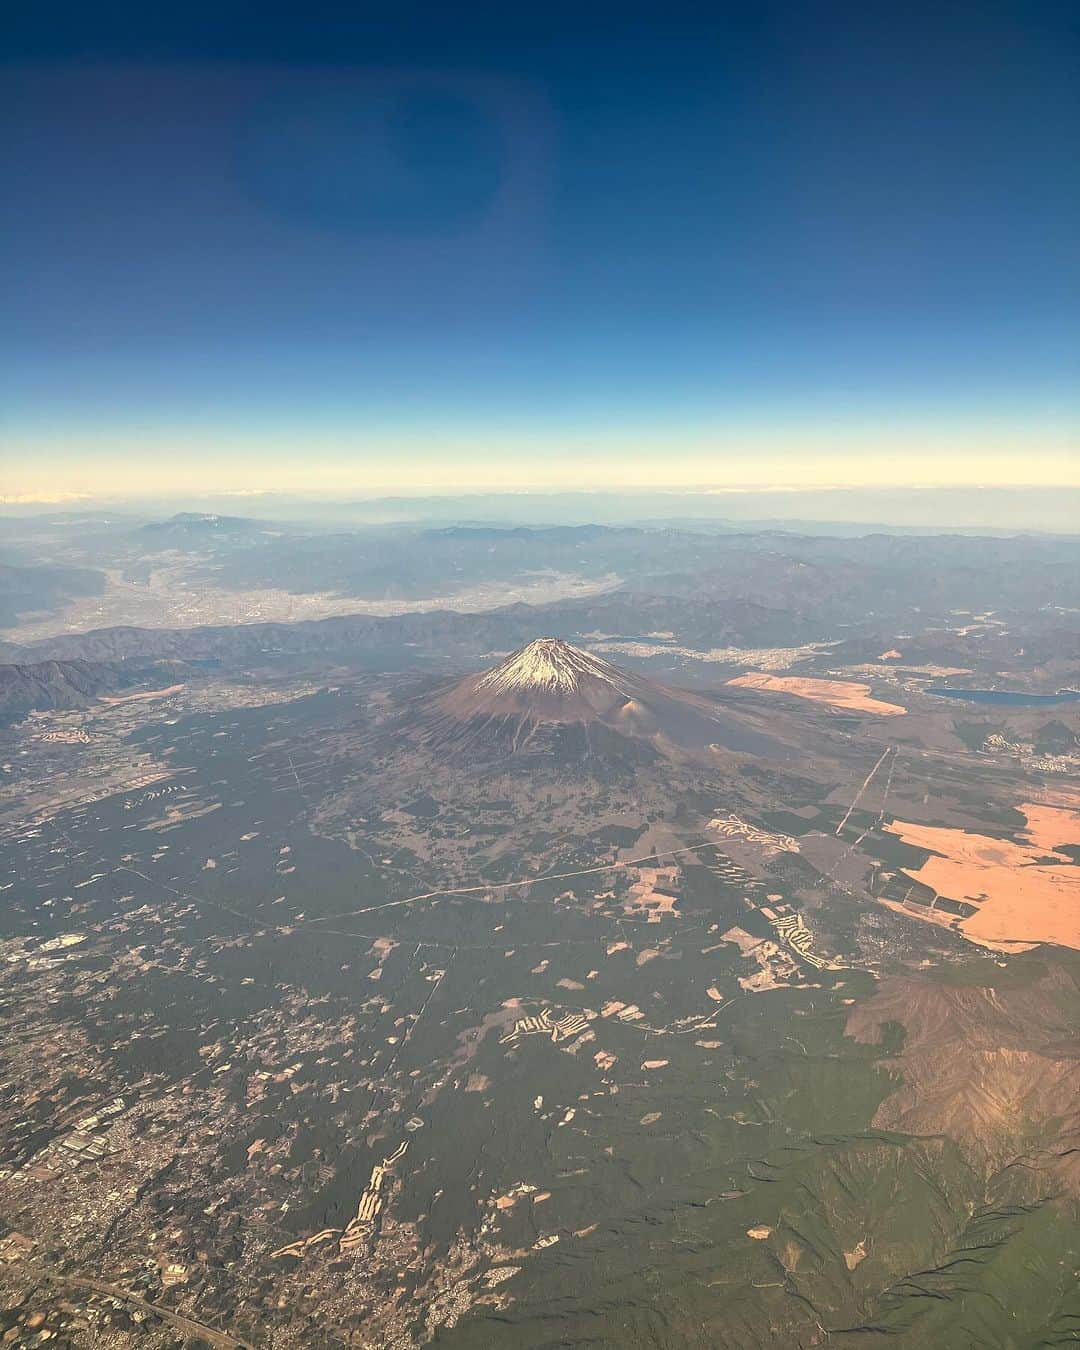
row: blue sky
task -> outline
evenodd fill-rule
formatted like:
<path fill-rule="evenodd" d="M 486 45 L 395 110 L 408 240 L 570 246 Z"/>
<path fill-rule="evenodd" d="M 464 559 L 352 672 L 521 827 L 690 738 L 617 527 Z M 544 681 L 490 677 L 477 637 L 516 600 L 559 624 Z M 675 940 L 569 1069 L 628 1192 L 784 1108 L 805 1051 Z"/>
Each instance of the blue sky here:
<path fill-rule="evenodd" d="M 767 4 L 705 7 L 357 5 L 348 16 L 295 6 L 149 12 L 121 6 L 21 14 L 5 69 L 7 128 L 0 153 L 11 202 L 3 228 L 2 409 L 7 491 L 18 496 L 99 488 L 276 487 L 364 488 L 761 482 L 1080 482 L 1080 173 L 1080 15 L 1073 4 Z"/>

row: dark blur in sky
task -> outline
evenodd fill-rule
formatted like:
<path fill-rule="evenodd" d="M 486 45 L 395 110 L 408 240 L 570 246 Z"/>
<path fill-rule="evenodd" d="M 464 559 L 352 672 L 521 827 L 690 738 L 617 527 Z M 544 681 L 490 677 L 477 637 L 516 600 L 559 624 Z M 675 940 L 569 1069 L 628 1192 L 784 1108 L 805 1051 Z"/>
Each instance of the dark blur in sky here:
<path fill-rule="evenodd" d="M 1080 6 L 1073 4 L 811 4 L 599 6 L 356 4 L 346 13 L 306 6 L 23 7 L 6 32 L 3 390 L 7 431 L 45 464 L 68 465 L 184 438 L 222 459 L 288 427 L 359 470 L 391 444 L 410 444 L 421 458 L 471 445 L 490 462 L 591 439 L 598 464 L 651 453 L 649 437 L 702 437 L 736 427 L 767 456 L 821 453 L 833 427 L 901 424 L 948 445 L 1030 426 L 1058 461 L 1075 445 L 1080 364 Z"/>

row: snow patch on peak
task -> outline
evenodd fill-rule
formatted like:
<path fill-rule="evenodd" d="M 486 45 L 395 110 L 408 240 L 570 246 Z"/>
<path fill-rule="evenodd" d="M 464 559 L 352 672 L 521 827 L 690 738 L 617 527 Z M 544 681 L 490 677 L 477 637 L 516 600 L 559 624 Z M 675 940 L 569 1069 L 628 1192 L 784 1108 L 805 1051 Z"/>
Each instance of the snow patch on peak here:
<path fill-rule="evenodd" d="M 626 682 L 624 675 L 613 665 L 560 639 L 543 638 L 535 640 L 512 654 L 477 680 L 475 689 L 496 692 L 535 691 L 557 694 L 574 694 L 585 684 L 601 682 L 623 693 Z"/>

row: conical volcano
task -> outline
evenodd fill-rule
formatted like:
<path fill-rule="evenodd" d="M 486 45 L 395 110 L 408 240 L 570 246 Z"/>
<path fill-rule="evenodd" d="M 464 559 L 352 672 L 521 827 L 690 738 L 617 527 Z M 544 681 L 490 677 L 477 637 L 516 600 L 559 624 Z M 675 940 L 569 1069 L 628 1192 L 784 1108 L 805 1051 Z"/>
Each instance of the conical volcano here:
<path fill-rule="evenodd" d="M 427 744 L 470 753 L 550 755 L 565 759 L 590 754 L 616 758 L 649 759 L 661 754 L 709 758 L 722 751 L 772 757 L 783 751 L 779 740 L 768 733 L 766 721 L 729 695 L 722 703 L 688 691 L 666 687 L 556 638 L 540 638 L 522 647 L 486 671 L 469 676 L 426 701 L 416 722 Z"/>
<path fill-rule="evenodd" d="M 439 700 L 448 712 L 467 717 L 527 716 L 533 719 L 566 722 L 588 721 L 614 712 L 643 692 L 650 682 L 621 670 L 607 661 L 559 639 L 541 638 L 527 644 L 487 671 L 466 678 Z"/>

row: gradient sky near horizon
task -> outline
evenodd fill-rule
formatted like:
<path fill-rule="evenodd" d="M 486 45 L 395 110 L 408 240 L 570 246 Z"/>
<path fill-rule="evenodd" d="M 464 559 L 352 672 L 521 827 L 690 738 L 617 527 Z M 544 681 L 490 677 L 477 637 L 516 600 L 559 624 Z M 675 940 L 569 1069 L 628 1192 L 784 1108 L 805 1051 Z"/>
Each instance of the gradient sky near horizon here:
<path fill-rule="evenodd" d="M 9 26 L 3 72 L 5 99 L 0 418 L 4 460 L 0 499 L 157 490 L 368 490 L 679 485 L 1080 482 L 1080 11 L 1074 3 L 764 3 L 714 6 L 414 5 L 407 0 L 336 11 L 290 5 L 24 7 Z"/>

